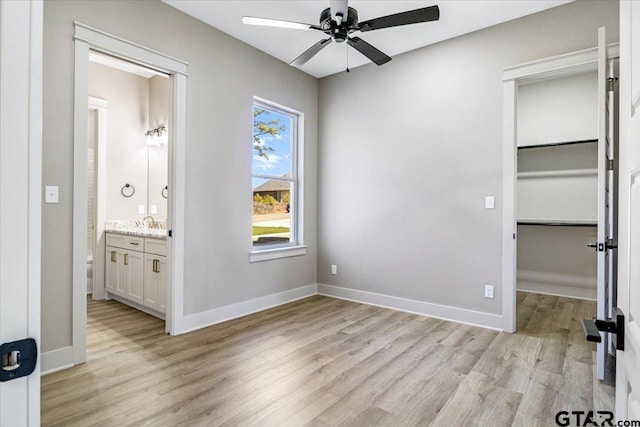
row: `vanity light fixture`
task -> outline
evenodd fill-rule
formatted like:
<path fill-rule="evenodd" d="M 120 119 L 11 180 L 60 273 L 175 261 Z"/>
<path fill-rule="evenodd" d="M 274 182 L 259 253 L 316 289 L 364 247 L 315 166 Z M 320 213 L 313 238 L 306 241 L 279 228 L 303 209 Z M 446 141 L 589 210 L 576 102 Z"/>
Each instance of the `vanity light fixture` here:
<path fill-rule="evenodd" d="M 146 141 L 147 145 L 154 146 L 158 146 L 167 145 L 168 141 L 168 131 L 165 125 L 161 125 L 154 129 L 150 130 L 146 132 Z"/>

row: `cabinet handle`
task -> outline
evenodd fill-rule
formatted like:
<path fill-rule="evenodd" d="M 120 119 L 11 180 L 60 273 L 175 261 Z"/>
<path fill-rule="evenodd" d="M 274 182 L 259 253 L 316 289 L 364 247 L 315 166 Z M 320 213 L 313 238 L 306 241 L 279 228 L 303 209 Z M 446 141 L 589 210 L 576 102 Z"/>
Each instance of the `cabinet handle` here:
<path fill-rule="evenodd" d="M 158 259 L 154 259 L 153 262 L 153 272 L 159 273 L 160 272 L 159 265 L 159 261 Z"/>
<path fill-rule="evenodd" d="M 111 262 L 117 262 L 117 252 L 115 251 L 111 251 Z"/>
<path fill-rule="evenodd" d="M 128 261 L 128 254 L 124 254 L 124 265 L 128 265 L 129 264 Z"/>
<path fill-rule="evenodd" d="M 139 242 L 130 242 L 131 245 L 138 246 L 139 244 Z"/>

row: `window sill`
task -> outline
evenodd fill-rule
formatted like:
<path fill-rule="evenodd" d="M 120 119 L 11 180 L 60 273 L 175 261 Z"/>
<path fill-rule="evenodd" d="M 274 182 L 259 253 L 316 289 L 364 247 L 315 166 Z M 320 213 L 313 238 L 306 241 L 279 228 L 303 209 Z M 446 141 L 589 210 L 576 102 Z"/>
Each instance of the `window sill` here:
<path fill-rule="evenodd" d="M 249 260 L 251 263 L 265 261 L 275 259 L 285 258 L 305 255 L 307 247 L 305 246 L 292 246 L 288 247 L 285 247 L 256 251 L 249 253 Z"/>

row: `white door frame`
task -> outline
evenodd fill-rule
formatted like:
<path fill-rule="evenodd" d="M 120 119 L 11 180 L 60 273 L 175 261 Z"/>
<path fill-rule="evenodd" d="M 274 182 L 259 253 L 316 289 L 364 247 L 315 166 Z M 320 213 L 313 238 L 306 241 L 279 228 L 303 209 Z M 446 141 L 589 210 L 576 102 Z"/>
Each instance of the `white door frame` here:
<path fill-rule="evenodd" d="M 165 328 L 169 334 L 181 333 L 180 325 L 183 319 L 184 223 L 186 114 L 186 81 L 188 64 L 183 61 L 80 23 L 74 22 L 74 46 L 75 50 L 74 71 L 74 174 L 73 219 L 73 304 L 72 331 L 73 365 L 86 362 L 86 286 L 87 220 L 87 175 L 88 77 L 89 49 L 95 50 L 169 74 L 172 82 L 172 113 L 169 131 L 169 171 L 168 226 L 173 235 L 168 238 L 169 284 Z"/>
<path fill-rule="evenodd" d="M 598 51 L 597 47 L 538 60 L 503 69 L 503 200 L 502 255 L 502 301 L 503 331 L 508 332 L 515 332 L 516 326 L 516 288 L 517 204 L 516 186 L 517 172 L 517 93 L 518 85 L 522 83 L 573 74 L 597 69 Z M 610 58 L 615 58 L 619 56 L 619 47 L 617 43 L 608 46 L 608 53 Z"/>
<path fill-rule="evenodd" d="M 0 236 L 0 344 L 30 337 L 41 347 L 40 330 L 41 258 L 42 162 L 42 117 L 43 51 L 43 2 L 39 0 L 17 2 L 0 1 Z M 40 422 L 40 347 L 35 372 L 28 377 L 0 383 L 0 426 L 38 426 Z"/>
<path fill-rule="evenodd" d="M 104 203 L 106 195 L 106 159 L 107 115 L 107 102 L 102 99 L 89 96 L 88 101 L 89 111 L 95 111 L 96 117 L 96 139 L 94 160 L 95 170 L 95 216 L 94 221 L 95 227 L 94 231 L 93 270 L 93 287 L 92 291 L 93 299 L 100 300 L 105 298 L 104 280 L 105 276 L 105 251 L 104 232 L 106 217 L 106 207 Z"/>

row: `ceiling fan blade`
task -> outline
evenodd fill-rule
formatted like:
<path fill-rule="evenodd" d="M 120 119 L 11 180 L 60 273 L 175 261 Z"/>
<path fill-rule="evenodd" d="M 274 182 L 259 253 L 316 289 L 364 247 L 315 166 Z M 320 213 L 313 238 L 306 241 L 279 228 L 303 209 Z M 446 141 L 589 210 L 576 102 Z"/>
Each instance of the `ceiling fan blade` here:
<path fill-rule="evenodd" d="M 368 58 L 373 62 L 379 66 L 389 62 L 392 58 L 382 52 L 376 48 L 365 41 L 358 37 L 348 38 L 347 43 L 352 47 Z"/>
<path fill-rule="evenodd" d="M 249 16 L 245 16 L 241 19 L 244 24 L 253 25 L 274 27 L 307 30 L 318 30 L 322 31 L 322 28 L 318 26 L 310 24 L 288 21 L 265 18 L 253 17 Z"/>
<path fill-rule="evenodd" d="M 348 16 L 348 0 L 330 0 L 330 4 L 331 16 L 334 21 L 336 21 L 336 15 L 340 13 L 344 21 Z"/>
<path fill-rule="evenodd" d="M 299 66 L 303 65 L 307 62 L 314 56 L 327 46 L 332 42 L 332 38 L 327 38 L 320 41 L 312 46 L 304 52 L 288 65 Z"/>
<path fill-rule="evenodd" d="M 359 30 L 363 32 L 398 26 L 433 21 L 438 20 L 440 15 L 439 8 L 437 5 L 428 7 L 381 17 L 362 22 L 359 25 Z"/>

